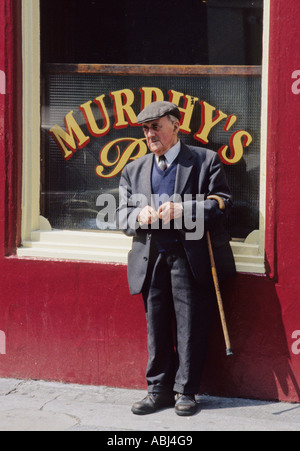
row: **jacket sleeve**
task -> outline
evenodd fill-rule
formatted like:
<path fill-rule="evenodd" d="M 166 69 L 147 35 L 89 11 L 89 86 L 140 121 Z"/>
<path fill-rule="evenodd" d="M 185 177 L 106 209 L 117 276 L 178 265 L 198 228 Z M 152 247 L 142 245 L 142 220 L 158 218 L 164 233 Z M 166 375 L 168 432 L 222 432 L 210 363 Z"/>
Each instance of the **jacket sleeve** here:
<path fill-rule="evenodd" d="M 199 188 L 199 194 L 196 198 L 183 203 L 184 215 L 188 217 L 193 221 L 203 221 L 203 226 L 204 230 L 210 230 L 221 224 L 227 218 L 232 207 L 232 203 L 230 190 L 226 180 L 225 172 L 221 161 L 217 153 L 214 153 L 213 157 L 208 165 L 207 170 L 205 188 L 205 192 L 200 192 Z M 216 195 L 222 198 L 225 204 L 225 210 L 221 212 L 217 201 L 213 199 L 208 199 L 206 198 L 211 195 Z"/>
<path fill-rule="evenodd" d="M 139 224 L 137 220 L 138 216 L 141 211 L 148 203 L 146 197 L 141 194 L 132 194 L 132 184 L 131 179 L 128 173 L 128 167 L 126 166 L 123 171 L 120 182 L 119 191 L 119 206 L 116 211 L 116 225 L 125 235 L 135 237 L 139 228 Z"/>

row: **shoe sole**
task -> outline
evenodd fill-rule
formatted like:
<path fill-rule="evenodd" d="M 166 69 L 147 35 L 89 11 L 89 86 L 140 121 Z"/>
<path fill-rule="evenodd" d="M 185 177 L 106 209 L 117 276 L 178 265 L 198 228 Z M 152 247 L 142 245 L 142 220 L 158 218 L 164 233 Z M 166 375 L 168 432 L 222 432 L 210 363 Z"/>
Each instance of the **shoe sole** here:
<path fill-rule="evenodd" d="M 178 411 L 175 407 L 175 413 L 180 416 L 192 416 L 196 413 L 197 413 L 198 408 L 196 406 L 195 408 L 189 411 L 179 410 Z"/>
<path fill-rule="evenodd" d="M 147 415 L 155 413 L 162 410 L 170 408 L 174 408 L 174 404 L 170 404 L 172 405 L 166 405 L 159 407 L 156 409 L 151 410 L 147 411 L 139 409 L 135 409 L 134 407 L 131 408 L 131 412 L 136 415 Z"/>

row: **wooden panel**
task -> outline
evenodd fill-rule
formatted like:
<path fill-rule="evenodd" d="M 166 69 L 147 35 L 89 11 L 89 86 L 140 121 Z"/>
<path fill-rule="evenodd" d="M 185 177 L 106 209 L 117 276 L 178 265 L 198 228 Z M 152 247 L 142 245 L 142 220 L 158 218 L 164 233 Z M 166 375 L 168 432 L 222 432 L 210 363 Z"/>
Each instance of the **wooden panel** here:
<path fill-rule="evenodd" d="M 83 73 L 83 74 L 128 75 L 155 75 L 166 76 L 170 75 L 175 76 L 195 76 L 199 75 L 212 76 L 230 76 L 234 75 L 245 76 L 261 76 L 262 70 L 261 66 L 196 66 L 154 65 L 110 65 L 88 64 L 46 64 L 45 69 L 48 74 L 69 74 L 74 73 L 78 74 Z"/>

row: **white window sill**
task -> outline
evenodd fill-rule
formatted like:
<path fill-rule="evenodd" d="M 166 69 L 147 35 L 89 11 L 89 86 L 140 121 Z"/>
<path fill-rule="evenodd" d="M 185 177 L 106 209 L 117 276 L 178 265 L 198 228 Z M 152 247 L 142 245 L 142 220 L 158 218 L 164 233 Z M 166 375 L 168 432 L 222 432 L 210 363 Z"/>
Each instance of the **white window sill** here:
<path fill-rule="evenodd" d="M 122 232 L 100 232 L 48 230 L 39 230 L 32 232 L 30 241 L 24 241 L 17 252 L 17 257 L 62 260 L 70 260 L 109 263 L 123 264 L 127 264 L 127 255 L 131 248 L 132 239 L 127 237 Z M 259 244 L 251 243 L 251 238 L 245 242 L 231 242 L 238 272 L 265 274 L 264 257 L 261 253 Z"/>
<path fill-rule="evenodd" d="M 22 243 L 22 247 L 18 249 L 17 253 L 18 257 L 46 258 L 49 259 L 70 260 L 89 261 L 111 263 L 118 263 L 127 264 L 127 255 L 131 247 L 131 240 L 119 232 L 89 232 L 63 231 L 55 230 L 53 231 L 38 231 L 32 232 L 31 241 L 26 241 Z"/>

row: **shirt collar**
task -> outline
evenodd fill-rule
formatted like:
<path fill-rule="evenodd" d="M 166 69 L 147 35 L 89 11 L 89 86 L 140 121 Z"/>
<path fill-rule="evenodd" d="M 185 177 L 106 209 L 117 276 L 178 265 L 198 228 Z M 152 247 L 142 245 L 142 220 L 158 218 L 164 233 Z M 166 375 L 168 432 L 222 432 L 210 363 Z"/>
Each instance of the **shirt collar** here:
<path fill-rule="evenodd" d="M 164 154 L 167 164 L 168 167 L 174 162 L 178 155 L 180 151 L 181 147 L 181 141 L 179 140 L 168 152 Z M 159 159 L 159 157 L 155 156 L 157 163 Z"/>

